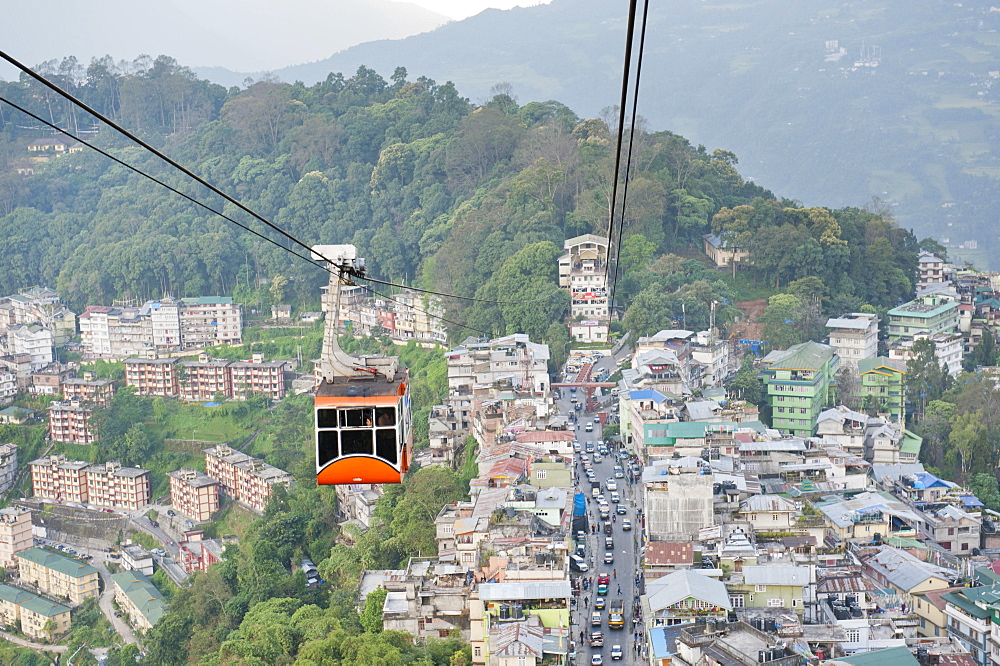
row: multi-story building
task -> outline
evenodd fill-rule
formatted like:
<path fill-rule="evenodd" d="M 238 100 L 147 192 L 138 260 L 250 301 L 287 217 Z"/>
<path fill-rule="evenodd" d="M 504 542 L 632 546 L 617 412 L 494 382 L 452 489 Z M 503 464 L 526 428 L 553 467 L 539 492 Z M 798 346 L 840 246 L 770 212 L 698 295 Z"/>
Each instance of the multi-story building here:
<path fill-rule="evenodd" d="M 607 268 L 608 246 L 607 239 L 593 234 L 586 234 L 566 240 L 564 244 L 565 253 L 558 259 L 559 275 L 559 286 L 570 290 L 571 302 L 570 314 L 571 318 L 606 320 L 609 315 L 609 309 L 607 283 Z"/>
<path fill-rule="evenodd" d="M 152 576 L 154 572 L 154 567 L 152 553 L 138 544 L 129 544 L 121 547 L 121 563 L 123 568 L 127 570 L 142 573 L 148 576 Z"/>
<path fill-rule="evenodd" d="M 178 396 L 180 388 L 179 373 L 180 361 L 176 358 L 126 358 L 125 363 L 125 382 L 127 386 L 135 387 L 137 395 L 150 396 L 173 397 Z"/>
<path fill-rule="evenodd" d="M 221 491 L 256 512 L 263 513 L 274 486 L 280 484 L 289 485 L 293 480 L 292 475 L 241 452 L 235 451 L 225 444 L 205 449 L 207 475 L 218 480 Z"/>
<path fill-rule="evenodd" d="M 914 340 L 899 340 L 889 346 L 889 358 L 905 362 L 909 361 L 914 355 L 912 348 L 915 342 L 922 339 L 929 339 L 934 346 L 934 352 L 939 365 L 943 366 L 950 375 L 954 377 L 962 370 L 962 361 L 964 357 L 964 337 L 957 333 L 940 333 L 932 335 L 918 334 Z"/>
<path fill-rule="evenodd" d="M 18 471 L 18 448 L 16 444 L 10 443 L 0 444 L 0 494 L 8 491 L 13 485 L 17 477 Z"/>
<path fill-rule="evenodd" d="M 181 361 L 184 376 L 180 384 L 180 396 L 185 400 L 201 402 L 211 400 L 219 393 L 227 398 L 232 397 L 232 374 L 230 368 L 232 361 L 212 359 L 206 354 L 201 354 L 198 361 Z"/>
<path fill-rule="evenodd" d="M 223 553 L 224 547 L 221 540 L 205 538 L 203 530 L 192 530 L 184 533 L 184 538 L 178 543 L 179 555 L 178 562 L 186 572 L 207 571 L 211 565 L 224 560 Z"/>
<path fill-rule="evenodd" d="M 237 361 L 230 364 L 228 369 L 231 374 L 232 398 L 239 400 L 245 400 L 253 396 L 261 396 L 276 402 L 282 399 L 286 392 L 284 376 L 288 364 L 282 361 L 265 362 L 261 354 L 254 354 L 251 361 Z"/>
<path fill-rule="evenodd" d="M 948 280 L 948 276 L 945 271 L 943 260 L 932 253 L 925 251 L 921 251 L 918 257 L 918 280 L 916 286 L 918 290 L 934 285 L 943 283 Z"/>
<path fill-rule="evenodd" d="M 957 301 L 946 296 L 928 295 L 911 301 L 888 311 L 889 321 L 888 335 L 890 345 L 900 341 L 914 341 L 919 334 L 930 337 L 940 333 L 951 334 L 957 331 L 959 313 Z"/>
<path fill-rule="evenodd" d="M 62 453 L 35 460 L 30 463 L 34 496 L 84 504 L 133 509 L 139 509 L 148 504 L 151 498 L 150 472 L 146 470 L 122 466 L 115 461 L 95 465 L 81 461 L 68 461 Z"/>
<path fill-rule="evenodd" d="M 60 385 L 62 381 L 75 375 L 75 370 L 67 365 L 63 365 L 58 363 L 53 363 L 46 367 L 31 373 L 29 392 L 35 395 L 57 395 L 60 390 Z"/>
<path fill-rule="evenodd" d="M 168 297 L 157 301 L 148 301 L 140 306 L 89 306 L 79 319 L 83 352 L 92 356 L 116 358 L 145 355 L 151 351 L 169 352 L 192 349 L 218 344 L 240 342 L 242 334 L 242 316 L 240 306 L 227 297 L 203 297 L 175 300 Z"/>
<path fill-rule="evenodd" d="M 888 414 L 892 419 L 901 422 L 905 419 L 905 393 L 904 382 L 906 371 L 906 361 L 882 357 L 863 359 L 857 366 L 861 380 L 860 389 L 862 409 L 872 409 L 880 413 Z"/>
<path fill-rule="evenodd" d="M 85 563 L 36 547 L 32 547 L 15 555 L 18 563 L 18 575 L 21 580 L 35 586 L 47 594 L 68 599 L 75 604 L 79 604 L 88 598 L 96 598 L 99 594 L 99 573 L 97 569 Z"/>
<path fill-rule="evenodd" d="M 839 365 L 839 358 L 830 346 L 808 341 L 781 351 L 772 351 L 762 361 L 763 370 L 762 374 L 767 388 L 768 400 L 772 408 L 772 422 L 774 428 L 798 436 L 812 437 L 816 432 L 818 416 L 824 409 L 832 404 L 835 378 Z"/>
<path fill-rule="evenodd" d="M 0 509 L 0 566 L 11 568 L 17 565 L 15 554 L 24 551 L 33 546 L 31 511 L 22 507 L 12 506 Z"/>
<path fill-rule="evenodd" d="M 415 340 L 419 342 L 432 342 L 442 344 L 447 343 L 447 333 L 440 317 L 445 315 L 442 299 L 434 296 L 405 290 L 393 297 L 394 303 L 389 303 L 393 308 L 395 316 L 394 320 L 396 336 L 389 336 L 402 340 Z"/>
<path fill-rule="evenodd" d="M 40 324 L 52 332 L 54 345 L 60 346 L 76 335 L 76 315 L 67 309 L 62 302 L 57 292 L 46 287 L 30 287 L 10 296 L 0 299 L 0 328 L 9 329 L 17 325 L 32 324 Z"/>
<path fill-rule="evenodd" d="M 165 298 L 158 301 L 152 301 L 147 303 L 151 327 L 152 345 L 156 350 L 173 351 L 180 349 L 183 341 L 181 330 L 180 305 L 177 301 L 171 298 Z"/>
<path fill-rule="evenodd" d="M 205 522 L 211 520 L 212 516 L 219 508 L 219 482 L 211 477 L 201 473 L 191 467 L 185 467 L 169 473 L 170 483 L 171 504 L 175 509 L 195 522 Z"/>
<path fill-rule="evenodd" d="M 700 529 L 714 524 L 713 505 L 713 476 L 700 473 L 700 469 L 672 473 L 666 463 L 657 463 L 644 469 L 642 475 L 643 504 L 645 508 L 644 525 L 647 539 L 654 541 L 684 541 L 696 538 Z"/>
<path fill-rule="evenodd" d="M 98 435 L 92 423 L 94 413 L 91 407 L 84 406 L 76 401 L 69 402 L 52 402 L 47 409 L 49 418 L 49 437 L 55 442 L 78 444 L 92 444 L 98 440 Z"/>
<path fill-rule="evenodd" d="M 189 298 L 181 299 L 179 308 L 181 337 L 183 349 L 192 349 L 221 344 L 230 344 L 240 342 L 242 335 L 242 314 L 239 304 L 234 304 L 231 297 L 207 296 L 209 297 Z"/>
<path fill-rule="evenodd" d="M 973 549 L 980 546 L 981 519 L 952 504 L 934 504 L 929 505 L 918 506 L 918 514 L 922 520 L 921 530 L 932 538 L 942 548 L 957 556 L 971 556 Z"/>
<path fill-rule="evenodd" d="M 88 498 L 87 481 L 84 471 L 90 464 L 85 462 L 67 460 L 63 454 L 55 454 L 29 462 L 32 476 L 33 496 L 38 497 L 80 503 L 86 503 Z"/>
<path fill-rule="evenodd" d="M 21 324 L 8 329 L 5 353 L 15 355 L 24 354 L 29 356 L 32 370 L 40 369 L 52 363 L 54 359 L 53 347 L 54 343 L 53 331 L 39 324 Z"/>
<path fill-rule="evenodd" d="M 825 325 L 830 329 L 829 338 L 830 345 L 841 360 L 842 366 L 856 368 L 861 360 L 877 356 L 878 338 L 878 318 L 876 314 L 858 313 L 849 313 L 836 318 L 830 318 Z"/>
<path fill-rule="evenodd" d="M 940 597 L 947 603 L 944 610 L 947 620 L 947 633 L 960 642 L 970 653 L 973 659 L 981 666 L 997 662 L 991 656 L 989 647 L 991 634 L 997 629 L 991 620 L 993 608 L 1000 603 L 1000 590 L 994 586 L 982 586 L 946 593 Z"/>
<path fill-rule="evenodd" d="M 19 627 L 25 635 L 33 638 L 51 640 L 70 629 L 71 609 L 16 587 L 0 584 L 0 624 L 11 627 Z"/>
<path fill-rule="evenodd" d="M 18 391 L 18 386 L 17 377 L 15 373 L 4 370 L 0 370 L 0 405 L 7 405 L 13 403 Z"/>
<path fill-rule="evenodd" d="M 502 382 L 520 393 L 545 394 L 549 387 L 548 363 L 549 349 L 547 345 L 530 342 L 526 334 L 514 334 L 490 340 L 470 338 L 446 353 L 448 369 L 449 393 L 450 397 L 472 396 L 474 386 L 491 386 Z"/>
<path fill-rule="evenodd" d="M 166 612 L 166 603 L 162 595 L 145 575 L 137 571 L 127 571 L 111 575 L 115 590 L 114 598 L 121 609 L 130 619 L 133 626 L 144 631 L 149 631 Z"/>
<path fill-rule="evenodd" d="M 86 372 L 83 378 L 67 378 L 62 380 L 61 391 L 65 400 L 87 403 L 105 408 L 109 406 L 115 394 L 114 381 L 109 379 L 99 380 L 90 372 Z"/>
<path fill-rule="evenodd" d="M 93 505 L 131 509 L 140 509 L 151 502 L 151 483 L 149 470 L 128 467 L 124 467 L 118 462 L 110 461 L 105 463 L 88 466 L 84 471 L 87 482 L 88 502 Z"/>

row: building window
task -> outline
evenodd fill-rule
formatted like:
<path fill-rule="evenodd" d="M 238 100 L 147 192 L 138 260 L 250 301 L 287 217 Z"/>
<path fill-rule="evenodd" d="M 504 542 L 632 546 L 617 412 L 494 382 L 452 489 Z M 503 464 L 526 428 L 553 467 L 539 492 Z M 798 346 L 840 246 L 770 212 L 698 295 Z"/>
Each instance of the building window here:
<path fill-rule="evenodd" d="M 480 646 L 476 646 L 475 648 L 474 646 L 474 656 L 479 657 L 483 656 L 482 655 L 482 650 Z"/>
<path fill-rule="evenodd" d="M 768 607 L 784 607 L 784 600 L 779 598 L 769 598 L 767 603 Z"/>
<path fill-rule="evenodd" d="M 536 479 L 541 480 L 542 480 L 546 479 L 547 475 L 547 470 L 539 469 L 540 470 L 536 470 Z"/>
<path fill-rule="evenodd" d="M 766 585 L 755 585 L 755 587 L 754 591 L 757 592 L 765 592 L 767 588 Z"/>
<path fill-rule="evenodd" d="M 848 642 L 852 642 L 855 643 L 860 642 L 860 629 L 847 629 L 846 632 Z"/>
<path fill-rule="evenodd" d="M 744 595 L 730 595 L 729 597 L 731 606 L 734 608 L 744 608 Z"/>

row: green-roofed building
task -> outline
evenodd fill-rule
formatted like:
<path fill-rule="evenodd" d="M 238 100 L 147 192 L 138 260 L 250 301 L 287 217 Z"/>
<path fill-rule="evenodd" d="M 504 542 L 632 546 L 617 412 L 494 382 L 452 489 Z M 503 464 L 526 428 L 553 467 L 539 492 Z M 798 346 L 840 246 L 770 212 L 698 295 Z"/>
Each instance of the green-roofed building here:
<path fill-rule="evenodd" d="M 132 623 L 136 628 L 147 631 L 152 628 L 166 612 L 164 597 L 144 574 L 134 571 L 127 571 L 111 575 L 115 589 L 115 599 L 119 606 L 130 618 Z"/>
<path fill-rule="evenodd" d="M 18 563 L 18 572 L 20 579 L 34 585 L 43 591 L 54 596 L 66 598 L 77 605 L 87 598 L 99 596 L 99 574 L 97 569 L 83 562 L 73 559 L 36 547 L 32 547 L 15 555 Z"/>
<path fill-rule="evenodd" d="M 860 388 L 863 409 L 889 414 L 892 419 L 903 422 L 905 415 L 905 401 L 904 380 L 906 372 L 906 361 L 881 357 L 875 357 L 858 361 L 858 371 L 861 379 Z"/>
<path fill-rule="evenodd" d="M 67 607 L 40 597 L 25 590 L 0 583 L 0 622 L 8 626 L 20 626 L 23 633 L 34 638 L 51 639 L 69 629 L 71 609 Z"/>
<path fill-rule="evenodd" d="M 948 633 L 970 651 L 972 657 L 980 664 L 990 663 L 990 655 L 988 640 L 991 634 L 991 624 L 993 615 L 991 608 L 1000 604 L 1000 588 L 991 585 L 964 589 L 942 595 L 941 599 L 946 602 L 945 613 L 949 619 L 947 627 Z"/>
<path fill-rule="evenodd" d="M 782 432 L 801 437 L 810 437 L 816 433 L 818 415 L 834 401 L 835 376 L 839 368 L 839 359 L 831 346 L 809 341 L 791 347 L 786 350 L 772 351 L 762 361 L 762 377 L 766 385 L 768 400 L 772 408 L 772 426 Z"/>
<path fill-rule="evenodd" d="M 897 647 L 856 653 L 850 656 L 837 658 L 837 662 L 843 662 L 857 666 L 920 666 L 918 661 L 906 646 Z"/>
<path fill-rule="evenodd" d="M 939 295 L 929 295 L 901 305 L 888 311 L 889 322 L 888 329 L 888 342 L 890 346 L 901 341 L 914 341 L 918 335 L 924 335 L 929 338 L 939 333 L 952 334 L 958 330 L 958 302 L 951 298 Z"/>

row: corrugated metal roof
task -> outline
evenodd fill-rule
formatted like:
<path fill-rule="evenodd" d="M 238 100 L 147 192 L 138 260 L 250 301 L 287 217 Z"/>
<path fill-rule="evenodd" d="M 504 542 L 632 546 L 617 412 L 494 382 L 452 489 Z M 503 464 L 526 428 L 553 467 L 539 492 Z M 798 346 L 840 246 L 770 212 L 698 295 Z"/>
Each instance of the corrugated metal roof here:
<path fill-rule="evenodd" d="M 649 606 L 652 612 L 659 612 L 678 602 L 691 597 L 725 609 L 732 608 L 726 588 L 724 583 L 709 577 L 695 570 L 681 570 L 647 583 L 647 594 Z"/>

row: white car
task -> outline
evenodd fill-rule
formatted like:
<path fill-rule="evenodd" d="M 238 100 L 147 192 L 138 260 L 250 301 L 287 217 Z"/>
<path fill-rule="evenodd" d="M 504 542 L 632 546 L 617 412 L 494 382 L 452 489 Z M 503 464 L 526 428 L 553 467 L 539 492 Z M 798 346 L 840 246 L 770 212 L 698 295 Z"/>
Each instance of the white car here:
<path fill-rule="evenodd" d="M 632 529 L 632 525 L 630 520 L 628 519 L 623 519 L 622 524 L 622 528 L 624 531 L 628 531 Z"/>
<path fill-rule="evenodd" d="M 588 422 L 585 427 L 585 431 L 588 432 L 593 432 L 593 424 L 589 422 Z"/>
<path fill-rule="evenodd" d="M 606 484 L 607 490 L 610 491 L 617 491 L 618 487 L 617 488 L 617 483 L 614 479 L 609 479 Z"/>
<path fill-rule="evenodd" d="M 623 653 L 621 645 L 616 644 L 611 647 L 611 658 L 614 660 L 621 660 L 623 657 Z"/>

